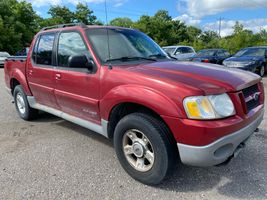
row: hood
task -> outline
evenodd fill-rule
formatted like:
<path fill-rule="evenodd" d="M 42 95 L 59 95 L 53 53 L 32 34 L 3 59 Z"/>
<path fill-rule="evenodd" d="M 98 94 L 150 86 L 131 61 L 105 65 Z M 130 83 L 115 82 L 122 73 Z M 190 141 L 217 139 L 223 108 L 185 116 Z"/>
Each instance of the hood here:
<path fill-rule="evenodd" d="M 256 61 L 264 59 L 262 58 L 264 57 L 256 56 L 248 56 L 234 57 L 235 56 L 231 57 L 225 60 L 226 61 L 240 62 L 251 61 Z"/>
<path fill-rule="evenodd" d="M 233 69 L 217 65 L 199 63 L 185 62 L 169 61 L 163 62 L 152 62 L 154 63 L 126 66 L 119 66 L 119 67 L 134 73 L 161 81 L 163 82 L 167 82 L 174 85 L 182 87 L 189 86 L 198 89 L 202 90 L 206 95 L 211 94 L 221 94 L 219 93 L 238 91 L 250 86 L 259 82 L 261 78 L 259 76 L 252 73 L 236 69 Z"/>

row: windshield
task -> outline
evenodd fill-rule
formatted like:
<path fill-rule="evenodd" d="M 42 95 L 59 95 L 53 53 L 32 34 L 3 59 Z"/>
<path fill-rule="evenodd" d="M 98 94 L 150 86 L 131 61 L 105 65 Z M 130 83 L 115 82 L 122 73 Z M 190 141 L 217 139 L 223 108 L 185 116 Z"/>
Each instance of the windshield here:
<path fill-rule="evenodd" d="M 9 57 L 10 55 L 6 52 L 0 52 L 0 57 Z"/>
<path fill-rule="evenodd" d="M 248 56 L 264 56 L 265 54 L 265 49 L 263 48 L 251 48 L 247 49 L 243 49 L 236 53 L 235 56 L 235 57 Z"/>
<path fill-rule="evenodd" d="M 170 54 L 173 54 L 175 52 L 176 48 L 175 47 L 171 48 L 173 47 L 169 47 L 167 48 L 163 48 L 164 51 Z"/>
<path fill-rule="evenodd" d="M 216 52 L 216 50 L 202 50 L 198 52 L 197 55 L 200 56 L 214 56 Z"/>
<path fill-rule="evenodd" d="M 129 29 L 109 28 L 91 28 L 87 30 L 87 36 L 92 44 L 94 49 L 102 62 L 107 63 L 105 62 L 114 61 L 121 62 L 137 60 L 141 58 L 167 58 L 163 50 L 150 38 L 144 34 L 138 31 Z M 107 50 L 110 49 L 110 52 Z M 146 59 L 149 60 L 153 59 Z"/>

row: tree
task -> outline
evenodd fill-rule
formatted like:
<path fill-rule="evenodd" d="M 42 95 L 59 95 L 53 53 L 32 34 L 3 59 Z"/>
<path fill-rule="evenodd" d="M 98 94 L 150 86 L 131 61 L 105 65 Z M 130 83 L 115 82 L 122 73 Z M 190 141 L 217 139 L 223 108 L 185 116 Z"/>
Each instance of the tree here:
<path fill-rule="evenodd" d="M 130 18 L 126 18 L 127 17 L 123 18 L 116 18 L 111 21 L 110 20 L 110 25 L 115 26 L 125 27 L 129 28 L 133 27 L 134 23 Z"/>
<path fill-rule="evenodd" d="M 177 44 L 189 38 L 186 32 L 186 27 L 184 23 L 180 21 L 174 21 L 171 16 L 169 16 L 168 12 L 163 10 L 159 10 L 155 15 L 150 17 L 145 15 L 140 17 L 140 18 L 133 26 L 138 29 L 144 32 L 154 39 L 156 42 L 162 46 L 171 45 Z"/>
<path fill-rule="evenodd" d="M 53 6 L 49 9 L 48 14 L 50 14 L 51 15 L 53 20 L 57 23 L 62 23 L 60 24 L 67 23 L 72 23 L 74 21 L 75 15 L 74 13 L 70 11 L 67 7 L 63 6 L 64 7 L 58 6 Z"/>
<path fill-rule="evenodd" d="M 87 4 L 78 3 L 76 7 L 76 12 L 74 13 L 75 19 L 75 21 L 85 23 L 83 24 L 89 25 L 98 24 L 101 22 L 97 21 L 97 18 L 94 14 L 93 16 L 93 11 L 89 9 L 89 6 L 88 8 Z"/>
<path fill-rule="evenodd" d="M 32 7 L 30 3 L 27 3 L 23 1 L 9 0 L 0 0 L 0 36 L 1 34 L 0 41 L 0 47 L 2 51 L 7 51 L 12 54 L 23 47 L 30 44 L 32 39 L 38 28 L 37 17 L 36 13 L 34 12 Z"/>

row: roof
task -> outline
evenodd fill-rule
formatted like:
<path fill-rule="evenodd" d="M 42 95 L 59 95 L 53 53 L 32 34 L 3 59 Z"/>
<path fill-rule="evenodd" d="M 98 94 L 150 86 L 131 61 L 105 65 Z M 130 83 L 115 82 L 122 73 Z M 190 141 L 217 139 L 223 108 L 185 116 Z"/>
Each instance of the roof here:
<path fill-rule="evenodd" d="M 61 24 L 53 26 L 50 26 L 42 28 L 40 32 L 50 32 L 55 31 L 61 29 L 73 29 L 73 27 L 80 28 L 80 29 L 97 28 L 107 28 L 111 29 L 113 28 L 120 29 L 135 30 L 131 28 L 120 27 L 116 26 L 99 25 L 86 25 L 83 23 L 71 23 L 69 24 Z"/>
<path fill-rule="evenodd" d="M 164 46 L 161 48 L 173 48 L 186 47 L 192 48 L 194 47 L 183 45 L 179 45 L 175 46 Z"/>
<path fill-rule="evenodd" d="M 211 50 L 215 51 L 222 50 L 227 51 L 225 49 L 221 48 L 213 48 L 209 49 L 203 49 L 199 51 L 206 51 L 209 50 L 207 51 Z"/>
<path fill-rule="evenodd" d="M 242 49 L 246 49 L 259 48 L 267 48 L 267 46 L 253 46 L 255 47 L 250 47 L 244 48 Z"/>

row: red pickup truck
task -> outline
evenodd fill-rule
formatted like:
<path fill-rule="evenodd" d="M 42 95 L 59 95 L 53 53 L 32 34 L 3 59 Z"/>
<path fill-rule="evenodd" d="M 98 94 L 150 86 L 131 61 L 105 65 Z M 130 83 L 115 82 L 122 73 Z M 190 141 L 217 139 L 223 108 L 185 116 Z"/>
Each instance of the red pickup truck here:
<path fill-rule="evenodd" d="M 35 118 L 40 110 L 47 112 L 82 126 L 113 140 L 116 153 L 123 168 L 135 179 L 146 184 L 159 184 L 174 168 L 176 161 L 180 159 L 182 163 L 195 166 L 211 166 L 223 163 L 230 159 L 244 146 L 244 142 L 253 134 L 263 119 L 264 105 L 264 88 L 260 77 L 249 72 L 201 63 L 179 62 L 170 57 L 149 37 L 137 30 L 116 27 L 102 26 L 86 26 L 82 24 L 75 24 L 44 28 L 36 35 L 30 48 L 27 58 L 19 57 L 10 57 L 5 64 L 5 81 L 9 92 L 13 95 L 16 108 L 20 117 L 25 120 L 30 120 Z"/>

